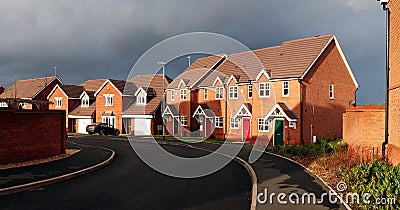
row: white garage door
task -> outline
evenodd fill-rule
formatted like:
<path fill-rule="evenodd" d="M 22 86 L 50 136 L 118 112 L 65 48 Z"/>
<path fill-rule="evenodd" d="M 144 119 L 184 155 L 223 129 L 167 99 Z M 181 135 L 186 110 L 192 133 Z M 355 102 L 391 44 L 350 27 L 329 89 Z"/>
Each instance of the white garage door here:
<path fill-rule="evenodd" d="M 151 135 L 151 131 L 150 126 L 151 128 L 151 119 L 134 119 L 134 135 Z"/>
<path fill-rule="evenodd" d="M 80 119 L 76 120 L 78 121 L 78 133 L 87 133 L 86 130 L 86 126 L 91 124 L 91 119 Z"/>

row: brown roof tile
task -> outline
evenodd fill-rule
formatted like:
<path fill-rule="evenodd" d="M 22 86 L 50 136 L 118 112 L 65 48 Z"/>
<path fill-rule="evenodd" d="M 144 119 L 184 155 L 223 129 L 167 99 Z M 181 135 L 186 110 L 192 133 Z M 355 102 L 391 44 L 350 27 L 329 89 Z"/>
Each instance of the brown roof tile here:
<path fill-rule="evenodd" d="M 83 86 L 85 90 L 85 91 L 96 92 L 104 83 L 107 79 L 99 79 L 95 80 L 90 80 L 83 82 L 85 83 L 80 84 L 80 86 Z"/>
<path fill-rule="evenodd" d="M 182 79 L 184 81 L 186 86 L 191 86 L 195 83 L 209 71 L 209 69 L 207 68 L 199 68 L 188 71 L 185 71 L 172 81 L 168 87 L 170 89 L 177 89 Z"/>
<path fill-rule="evenodd" d="M 135 115 L 152 114 L 156 111 L 160 104 L 162 100 L 163 92 L 163 83 L 166 89 L 168 86 L 171 79 L 165 76 L 165 81 L 162 74 L 156 74 L 154 75 L 138 75 L 129 80 L 127 84 L 126 94 L 130 95 L 134 95 L 135 92 L 141 87 L 146 90 L 152 90 L 153 96 L 149 96 L 147 103 L 145 106 L 136 105 L 136 97 L 133 97 L 133 100 L 129 102 L 128 108 L 124 110 L 123 115 Z"/>
<path fill-rule="evenodd" d="M 81 105 L 78 106 L 73 110 L 69 113 L 69 115 L 80 116 L 92 116 L 96 110 L 96 103 L 95 101 L 88 107 L 81 107 Z"/>
<path fill-rule="evenodd" d="M 111 81 L 118 90 L 122 93 L 124 93 L 124 90 L 126 82 L 125 80 L 119 80 L 109 79 L 109 81 Z"/>
<path fill-rule="evenodd" d="M 221 56 L 215 55 L 213 56 L 209 56 L 197 59 L 186 69 L 185 68 L 184 72 L 189 71 L 196 69 L 201 69 L 206 68 L 204 69 L 209 69 L 217 62 L 221 59 Z"/>
<path fill-rule="evenodd" d="M 282 102 L 280 102 L 276 103 L 280 106 L 287 116 L 291 119 L 297 119 L 299 118 L 294 111 L 287 106 L 286 103 Z"/>
<path fill-rule="evenodd" d="M 55 79 L 59 79 L 55 76 L 51 77 L 36 78 L 24 80 L 18 80 L 0 95 L 0 98 L 32 98 L 36 95 Z"/>
<path fill-rule="evenodd" d="M 329 43 L 328 42 L 332 39 L 334 35 L 326 35 L 283 42 L 280 46 L 271 47 L 250 51 L 231 54 L 228 57 L 221 65 L 216 68 L 215 72 L 217 71 L 220 73 L 212 73 L 199 85 L 204 87 L 212 85 L 217 75 L 223 75 L 228 78 L 232 75 L 236 75 L 239 76 L 239 83 L 248 81 L 249 80 L 255 80 L 261 69 L 265 69 L 269 72 L 272 72 L 272 79 L 291 78 L 299 78 L 307 71 L 310 66 L 322 51 Z M 216 61 L 216 56 L 210 56 L 196 60 L 193 64 L 193 67 L 189 67 L 185 72 L 189 71 L 196 68 L 203 67 L 210 68 Z M 175 87 L 180 81 L 179 77 L 170 84 Z M 199 75 L 190 75 L 192 81 L 197 79 L 193 77 Z"/>
<path fill-rule="evenodd" d="M 81 86 L 73 85 L 62 85 L 60 86 L 59 86 L 69 98 L 79 98 L 82 93 L 84 90 L 85 89 Z"/>

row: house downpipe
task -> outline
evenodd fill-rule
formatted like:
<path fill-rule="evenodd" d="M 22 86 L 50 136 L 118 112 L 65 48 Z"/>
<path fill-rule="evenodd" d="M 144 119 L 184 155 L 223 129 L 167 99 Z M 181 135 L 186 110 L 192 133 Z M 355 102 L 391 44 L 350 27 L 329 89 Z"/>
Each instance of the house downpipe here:
<path fill-rule="evenodd" d="M 303 132 L 303 118 L 304 114 L 303 113 L 304 109 L 303 105 L 304 97 L 303 91 L 304 93 L 304 85 L 301 79 L 298 80 L 298 81 L 300 85 L 300 136 L 301 144 L 304 145 Z"/>
<path fill-rule="evenodd" d="M 225 121 L 224 125 L 225 125 L 224 133 L 223 137 L 224 135 L 224 141 L 226 141 L 227 130 L 228 122 L 230 123 L 230 121 L 228 121 L 227 116 L 227 109 L 228 111 L 227 107 L 228 103 L 227 102 L 228 96 L 227 89 L 227 85 L 225 84 L 223 84 L 224 90 L 224 94 L 226 98 L 225 99 L 225 115 L 224 119 Z"/>
<path fill-rule="evenodd" d="M 384 11 L 386 11 L 386 78 L 385 99 L 385 140 L 382 144 L 382 156 L 386 158 L 386 147 L 389 142 L 388 141 L 389 133 L 388 129 L 389 121 L 389 73 L 390 69 L 389 56 L 389 48 L 390 28 L 390 11 L 388 7 L 387 6 L 387 2 L 381 2 L 383 6 Z"/>

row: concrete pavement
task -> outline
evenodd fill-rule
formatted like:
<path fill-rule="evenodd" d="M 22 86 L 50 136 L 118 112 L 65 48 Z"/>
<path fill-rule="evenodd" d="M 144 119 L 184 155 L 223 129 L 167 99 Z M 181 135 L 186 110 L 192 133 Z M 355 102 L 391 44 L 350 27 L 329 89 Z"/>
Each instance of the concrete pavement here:
<path fill-rule="evenodd" d="M 103 167 L 112 161 L 114 155 L 113 151 L 106 148 L 103 148 L 80 144 L 76 144 L 71 142 L 67 142 L 67 147 L 73 149 L 81 149 L 81 151 L 67 158 L 55 161 L 22 167 L 0 170 L 0 195 L 3 195 L 31 189 L 39 187 L 81 175 Z"/>

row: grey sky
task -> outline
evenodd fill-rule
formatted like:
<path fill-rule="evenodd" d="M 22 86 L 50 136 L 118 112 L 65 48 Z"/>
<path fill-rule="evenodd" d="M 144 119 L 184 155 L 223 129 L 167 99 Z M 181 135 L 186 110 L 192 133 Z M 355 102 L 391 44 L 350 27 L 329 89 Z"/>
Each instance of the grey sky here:
<path fill-rule="evenodd" d="M 58 74 L 64 83 L 78 84 L 88 79 L 103 78 L 125 79 L 134 63 L 148 48 L 169 37 L 183 33 L 201 31 L 220 33 L 231 37 L 245 44 L 252 49 L 278 45 L 283 41 L 305 37 L 333 33 L 337 35 L 346 56 L 360 85 L 358 99 L 361 104 L 373 101 L 379 103 L 384 100 L 385 60 L 385 14 L 375 0 L 279 0 L 249 1 L 227 0 L 183 1 L 165 1 L 145 0 L 141 1 L 119 0 L 3 0 L 0 3 L 0 83 L 9 86 L 14 80 L 53 75 L 53 66 L 58 66 Z"/>

